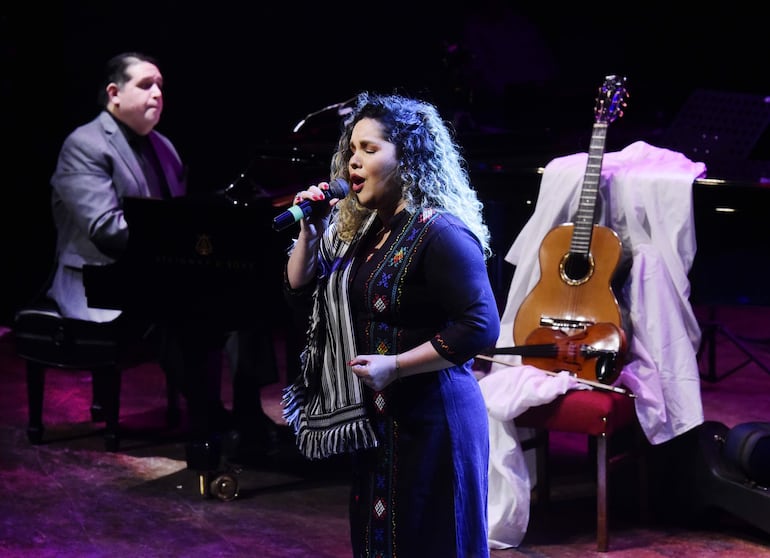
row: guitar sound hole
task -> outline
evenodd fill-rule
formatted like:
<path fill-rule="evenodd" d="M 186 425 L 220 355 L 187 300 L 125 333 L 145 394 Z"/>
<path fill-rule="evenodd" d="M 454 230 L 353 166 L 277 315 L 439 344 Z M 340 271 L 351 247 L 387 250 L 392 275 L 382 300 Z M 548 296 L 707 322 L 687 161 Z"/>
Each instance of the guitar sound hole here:
<path fill-rule="evenodd" d="M 564 281 L 571 285 L 578 285 L 586 282 L 590 277 L 593 271 L 594 263 L 590 255 L 568 253 L 564 257 L 560 265 L 560 272 Z"/>

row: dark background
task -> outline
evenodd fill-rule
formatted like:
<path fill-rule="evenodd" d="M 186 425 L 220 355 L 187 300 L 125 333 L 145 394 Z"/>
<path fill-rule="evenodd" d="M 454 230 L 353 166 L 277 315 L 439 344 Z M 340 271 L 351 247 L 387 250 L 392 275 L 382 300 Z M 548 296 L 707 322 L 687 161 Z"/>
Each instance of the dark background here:
<path fill-rule="evenodd" d="M 449 4 L 396 1 L 373 3 L 316 3 L 178 2 L 119 3 L 84 1 L 1 7 L 0 38 L 2 45 L 3 199 L 0 211 L 4 285 L 0 308 L 0 324 L 8 323 L 15 308 L 38 291 L 50 269 L 53 243 L 48 184 L 62 140 L 73 128 L 96 116 L 96 87 L 105 60 L 119 51 L 138 50 L 158 56 L 165 79 L 165 111 L 158 129 L 172 138 L 188 165 L 193 192 L 223 189 L 244 171 L 268 191 L 292 191 L 314 172 L 323 179 L 337 125 L 335 113 L 318 116 L 295 135 L 291 130 L 306 114 L 351 97 L 362 90 L 403 92 L 435 102 L 446 117 L 454 120 L 478 185 L 489 196 L 531 186 L 530 170 L 558 155 L 587 150 L 596 90 L 607 74 L 627 75 L 630 97 L 627 112 L 609 133 L 608 150 L 641 139 L 664 146 L 671 139 L 665 134 L 692 93 L 699 90 L 746 94 L 761 99 L 770 92 L 768 24 L 758 9 L 730 3 L 718 10 L 674 8 L 673 4 L 565 7 L 543 1 L 534 6 L 505 2 L 518 17 L 509 34 L 498 38 L 509 86 L 497 97 L 473 74 L 474 60 L 465 47 L 461 28 L 484 2 L 467 2 L 454 9 Z M 312 170 L 298 170 L 291 160 L 298 150 L 313 160 Z M 516 231 L 504 230 L 495 240 L 501 248 L 510 245 Z M 764 136 L 757 141 L 752 157 L 764 158 Z M 506 171 L 489 180 L 489 162 Z M 495 40 L 495 31 L 483 36 Z"/>

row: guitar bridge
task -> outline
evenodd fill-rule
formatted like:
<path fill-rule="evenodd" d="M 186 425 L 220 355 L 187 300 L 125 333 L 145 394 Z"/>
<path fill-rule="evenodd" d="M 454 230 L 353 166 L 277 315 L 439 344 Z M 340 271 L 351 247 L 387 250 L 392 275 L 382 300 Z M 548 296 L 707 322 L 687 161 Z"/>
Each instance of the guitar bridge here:
<path fill-rule="evenodd" d="M 594 324 L 591 322 L 583 320 L 557 319 L 546 317 L 540 317 L 540 327 L 548 327 L 556 329 L 571 329 L 569 330 L 585 329 Z"/>

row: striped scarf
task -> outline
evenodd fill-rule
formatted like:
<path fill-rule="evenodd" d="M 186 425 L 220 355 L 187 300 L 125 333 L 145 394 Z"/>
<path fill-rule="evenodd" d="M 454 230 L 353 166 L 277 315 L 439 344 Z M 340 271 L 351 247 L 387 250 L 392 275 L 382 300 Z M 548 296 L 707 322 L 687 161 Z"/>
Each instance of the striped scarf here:
<path fill-rule="evenodd" d="M 308 341 L 301 355 L 301 375 L 283 391 L 283 417 L 294 430 L 298 449 L 306 458 L 317 459 L 378 446 L 375 433 L 366 414 L 364 404 L 363 385 L 360 379 L 351 372 L 347 363 L 357 354 L 352 318 L 349 305 L 348 288 L 353 258 L 360 242 L 377 217 L 373 215 L 351 243 L 341 242 L 335 233 L 335 224 L 331 225 L 324 236 L 321 245 L 322 262 L 332 262 L 328 269 L 322 269 L 313 296 L 312 312 L 307 337 Z"/>

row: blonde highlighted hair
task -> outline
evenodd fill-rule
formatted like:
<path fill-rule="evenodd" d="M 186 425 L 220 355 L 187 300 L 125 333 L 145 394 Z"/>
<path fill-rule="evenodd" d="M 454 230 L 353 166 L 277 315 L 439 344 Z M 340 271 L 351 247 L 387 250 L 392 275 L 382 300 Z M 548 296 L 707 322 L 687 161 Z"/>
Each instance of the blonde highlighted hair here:
<path fill-rule="evenodd" d="M 331 177 L 350 180 L 348 162 L 352 155 L 350 145 L 353 126 L 362 118 L 372 118 L 382 125 L 387 140 L 395 145 L 399 162 L 398 177 L 408 210 L 414 212 L 429 208 L 438 211 L 451 213 L 461 220 L 478 239 L 487 258 L 491 256 L 490 234 L 483 217 L 483 205 L 470 183 L 466 163 L 447 125 L 433 104 L 399 95 L 376 95 L 364 92 L 357 96 L 355 108 L 346 122 L 331 162 Z M 338 205 L 337 220 L 340 238 L 351 241 L 371 211 L 359 205 L 352 190 Z"/>

